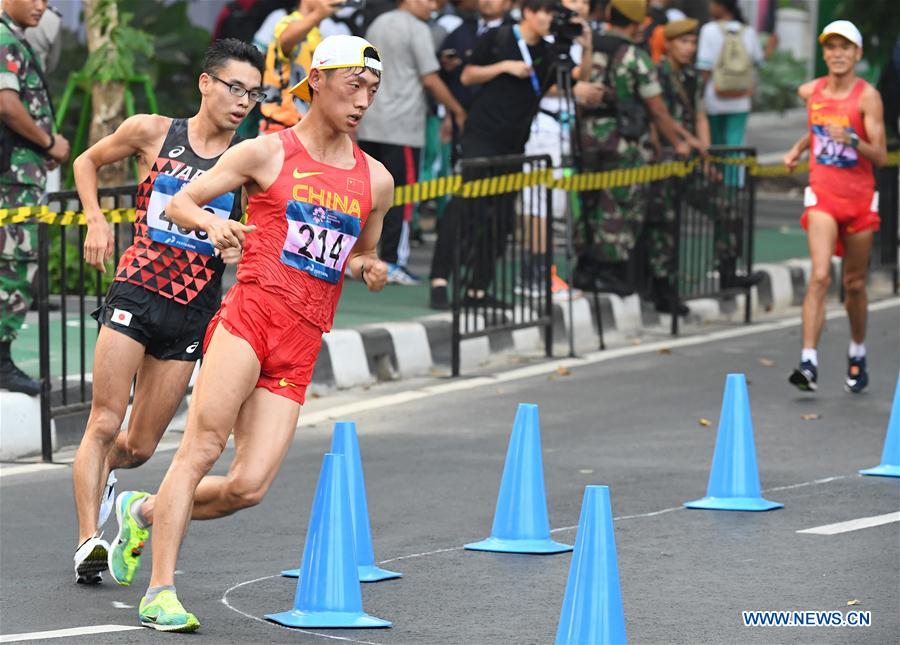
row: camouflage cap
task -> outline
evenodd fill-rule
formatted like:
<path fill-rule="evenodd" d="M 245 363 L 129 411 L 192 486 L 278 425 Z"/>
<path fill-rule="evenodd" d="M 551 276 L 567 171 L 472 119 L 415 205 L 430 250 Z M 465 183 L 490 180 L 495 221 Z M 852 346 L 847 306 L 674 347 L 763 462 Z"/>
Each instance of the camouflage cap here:
<path fill-rule="evenodd" d="M 647 9 L 647 0 L 611 0 L 610 5 L 619 11 L 621 14 L 635 23 L 642 23 L 646 17 Z"/>
<path fill-rule="evenodd" d="M 697 33 L 699 25 L 699 21 L 695 19 L 683 19 L 670 22 L 664 27 L 664 35 L 667 40 L 671 40 L 684 35 Z"/>

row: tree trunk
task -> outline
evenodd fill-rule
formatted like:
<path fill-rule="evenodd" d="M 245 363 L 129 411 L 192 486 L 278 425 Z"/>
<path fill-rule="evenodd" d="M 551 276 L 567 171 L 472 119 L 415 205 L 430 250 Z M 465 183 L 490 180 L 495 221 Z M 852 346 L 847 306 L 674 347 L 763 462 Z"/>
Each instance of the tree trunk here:
<path fill-rule="evenodd" d="M 125 118 L 124 109 L 125 84 L 117 81 L 104 84 L 93 80 L 92 89 L 92 115 L 89 134 L 89 146 L 93 144 L 114 131 Z M 83 5 L 87 34 L 88 51 L 92 52 L 103 46 L 108 40 L 109 31 L 116 25 L 118 20 L 117 3 L 113 1 L 95 0 L 84 0 Z M 128 159 L 100 168 L 98 175 L 99 186 L 116 186 L 131 183 L 132 179 Z M 103 12 L 103 16 L 94 16 L 97 11 Z"/>

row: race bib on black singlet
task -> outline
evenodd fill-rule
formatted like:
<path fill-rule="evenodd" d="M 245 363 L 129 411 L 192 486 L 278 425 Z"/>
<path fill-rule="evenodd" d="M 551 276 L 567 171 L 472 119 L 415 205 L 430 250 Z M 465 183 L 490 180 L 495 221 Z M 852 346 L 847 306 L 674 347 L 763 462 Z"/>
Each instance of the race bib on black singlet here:
<path fill-rule="evenodd" d="M 837 142 L 828 133 L 826 126 L 822 125 L 813 125 L 813 154 L 818 164 L 842 168 L 852 168 L 858 165 L 858 151 L 849 145 Z"/>
<path fill-rule="evenodd" d="M 215 249 L 207 240 L 207 233 L 202 230 L 193 230 L 180 227 L 167 217 L 165 210 L 172 198 L 187 182 L 169 175 L 160 174 L 156 177 L 146 212 L 146 219 L 149 229 L 149 235 L 152 240 L 160 243 L 210 256 L 214 254 Z M 230 217 L 234 201 L 234 193 L 228 193 L 218 197 L 202 208 L 224 220 Z"/>
<path fill-rule="evenodd" d="M 297 201 L 289 201 L 286 211 L 288 229 L 281 256 L 281 261 L 292 267 L 305 272 L 315 278 L 334 284 L 339 282 L 349 255 L 360 234 L 361 229 L 359 218 L 319 206 Z"/>

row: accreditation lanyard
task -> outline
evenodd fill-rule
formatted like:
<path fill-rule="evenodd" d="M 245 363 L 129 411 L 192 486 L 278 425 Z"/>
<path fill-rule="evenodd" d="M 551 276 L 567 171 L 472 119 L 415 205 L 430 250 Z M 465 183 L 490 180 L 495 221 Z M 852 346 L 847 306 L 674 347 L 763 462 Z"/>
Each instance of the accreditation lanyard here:
<path fill-rule="evenodd" d="M 520 29 L 518 25 L 513 25 L 513 30 L 523 61 L 531 68 L 530 75 L 531 84 L 537 96 L 540 97 L 541 93 L 540 83 L 533 65 L 533 61 L 529 50 L 527 44 L 522 37 Z"/>

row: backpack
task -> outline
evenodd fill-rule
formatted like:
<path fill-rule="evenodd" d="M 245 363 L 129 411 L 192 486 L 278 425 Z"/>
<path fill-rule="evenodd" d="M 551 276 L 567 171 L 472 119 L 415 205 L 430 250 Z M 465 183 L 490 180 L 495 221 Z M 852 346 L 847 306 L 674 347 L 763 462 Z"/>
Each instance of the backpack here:
<path fill-rule="evenodd" d="M 715 90 L 718 95 L 735 97 L 746 96 L 751 92 L 754 80 L 753 69 L 753 62 L 745 44 L 743 36 L 745 27 L 741 26 L 737 31 L 728 30 L 723 23 L 717 23 L 723 34 L 724 42 L 714 67 L 712 76 Z"/>

